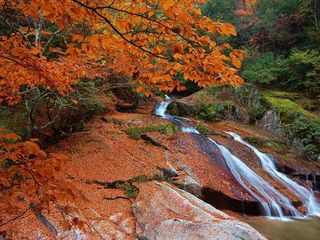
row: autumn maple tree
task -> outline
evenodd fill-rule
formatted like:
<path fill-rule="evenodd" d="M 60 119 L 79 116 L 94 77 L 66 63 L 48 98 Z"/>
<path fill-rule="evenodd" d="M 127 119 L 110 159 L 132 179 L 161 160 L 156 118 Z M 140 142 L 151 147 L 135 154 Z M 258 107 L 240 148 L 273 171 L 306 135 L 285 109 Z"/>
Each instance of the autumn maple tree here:
<path fill-rule="evenodd" d="M 204 87 L 216 83 L 229 83 L 235 85 L 241 83 L 242 79 L 238 77 L 236 68 L 240 67 L 243 52 L 238 50 L 232 50 L 228 44 L 220 44 L 215 40 L 218 35 L 237 35 L 233 25 L 215 22 L 206 17 L 202 16 L 198 6 L 205 1 L 187 0 L 135 0 L 129 1 L 97 0 L 93 1 L 65 0 L 61 1 L 43 0 L 20 1 L 8 0 L 0 1 L 2 9 L 2 20 L 12 31 L 1 36 L 0 47 L 0 74 L 1 78 L 0 101 L 15 103 L 21 98 L 26 90 L 36 86 L 55 90 L 60 94 L 67 94 L 80 77 L 93 75 L 88 71 L 98 67 L 110 68 L 132 78 L 132 81 L 139 84 L 137 91 L 142 91 L 147 95 L 151 94 L 150 90 L 155 87 L 165 91 L 171 91 L 176 88 L 180 91 L 184 89 L 177 77 L 179 74 L 186 80 L 193 81 Z M 63 38 L 62 43 L 57 46 L 52 44 L 53 40 L 58 38 Z"/>
<path fill-rule="evenodd" d="M 136 91 L 150 96 L 154 88 L 164 91 L 184 90 L 183 81 L 192 81 L 203 87 L 219 83 L 238 85 L 244 81 L 237 74 L 243 55 L 243 51 L 235 50 L 228 44 L 221 42 L 224 36 L 233 36 L 237 33 L 231 24 L 215 22 L 201 14 L 200 6 L 205 0 L 124 0 L 120 1 L 108 0 L 0 0 L 0 21 L 1 25 L 0 40 L 0 103 L 9 106 L 24 102 L 28 111 L 32 111 L 32 103 L 48 96 L 53 96 L 55 100 L 72 92 L 79 79 L 84 78 L 106 77 L 110 71 L 123 74 L 134 84 Z M 34 202 L 46 204 L 57 197 L 53 184 L 59 165 L 55 166 L 57 157 L 44 161 L 47 158 L 34 142 L 21 142 L 17 136 L 4 134 L 1 130 L 0 135 L 0 162 L 1 166 L 0 187 L 6 192 L 19 192 L 22 179 L 29 179 L 33 184 L 30 189 L 22 192 L 20 196 L 27 196 L 26 202 L 30 204 Z M 16 142 L 8 144 L 4 139 Z M 34 195 L 41 196 L 36 202 Z M 69 191 L 67 185 L 64 190 Z"/>

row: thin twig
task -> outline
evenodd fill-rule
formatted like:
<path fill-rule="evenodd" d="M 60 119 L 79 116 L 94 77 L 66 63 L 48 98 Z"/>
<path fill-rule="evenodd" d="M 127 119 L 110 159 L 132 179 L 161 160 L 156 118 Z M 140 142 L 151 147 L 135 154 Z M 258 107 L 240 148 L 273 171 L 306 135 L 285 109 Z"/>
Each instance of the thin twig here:
<path fill-rule="evenodd" d="M 24 216 L 30 209 L 31 208 L 27 208 L 24 212 L 19 215 L 18 215 L 15 217 L 11 219 L 6 222 L 0 224 L 0 228 L 16 220 L 21 219 L 30 215 Z"/>

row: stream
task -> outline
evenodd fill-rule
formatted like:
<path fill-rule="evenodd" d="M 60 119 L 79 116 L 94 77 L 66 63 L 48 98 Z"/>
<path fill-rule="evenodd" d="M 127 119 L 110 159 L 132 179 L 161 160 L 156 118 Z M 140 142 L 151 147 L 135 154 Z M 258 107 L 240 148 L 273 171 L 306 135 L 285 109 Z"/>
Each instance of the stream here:
<path fill-rule="evenodd" d="M 253 227 L 270 240 L 319 240 L 320 236 L 320 218 L 312 217 L 305 219 L 297 219 L 293 221 L 281 221 L 260 217 L 248 217 L 250 218 L 239 219 L 247 223 Z"/>
<path fill-rule="evenodd" d="M 260 163 L 262 170 L 266 172 L 271 178 L 280 183 L 300 200 L 306 210 L 304 213 L 300 211 L 293 205 L 292 201 L 275 188 L 272 184 L 263 179 L 259 174 L 252 169 L 243 161 L 234 155 L 225 147 L 219 144 L 209 137 L 206 144 L 212 144 L 219 149 L 230 171 L 237 182 L 259 202 L 260 206 L 263 211 L 263 215 L 267 217 L 249 218 L 244 220 L 271 239 L 277 240 L 288 239 L 308 239 L 313 240 L 312 236 L 320 236 L 320 229 L 319 225 L 320 221 L 320 204 L 315 198 L 313 190 L 300 185 L 282 173 L 277 170 L 274 158 L 260 151 L 256 148 L 242 139 L 238 134 L 231 132 L 225 132 L 233 137 L 234 141 L 239 142 L 252 150 L 256 156 L 260 159 Z M 196 135 L 200 135 L 197 129 L 187 124 L 186 118 L 179 117 L 166 114 L 166 110 L 170 103 L 170 98 L 166 96 L 166 101 L 162 102 L 156 106 L 154 114 L 164 119 L 166 119 L 178 125 L 181 131 Z M 303 237 L 305 229 L 310 229 L 311 234 L 311 238 Z M 307 228 L 296 228 L 301 225 Z"/>

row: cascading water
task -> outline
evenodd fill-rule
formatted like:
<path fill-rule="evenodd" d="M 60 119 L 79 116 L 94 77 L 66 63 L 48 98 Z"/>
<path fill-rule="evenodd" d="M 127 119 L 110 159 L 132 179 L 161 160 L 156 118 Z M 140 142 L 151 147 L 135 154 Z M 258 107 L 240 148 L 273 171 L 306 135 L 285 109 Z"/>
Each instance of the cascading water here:
<path fill-rule="evenodd" d="M 261 177 L 242 161 L 231 153 L 228 149 L 209 138 L 209 140 L 219 148 L 231 172 L 235 178 L 242 186 L 245 189 L 260 202 L 262 208 L 266 216 L 278 217 L 283 220 L 288 219 L 284 216 L 302 217 L 303 215 L 295 208 L 290 200 Z M 263 169 L 269 173 L 270 175 L 283 184 L 300 198 L 308 209 L 308 213 L 312 215 L 319 215 L 319 204 L 315 199 L 312 191 L 305 188 L 290 179 L 282 173 L 278 172 L 272 159 L 268 156 L 260 152 L 249 144 L 243 141 L 240 137 L 233 133 L 229 132 L 229 134 L 233 136 L 235 140 L 241 141 L 244 144 L 251 148 L 260 159 Z M 195 128 L 184 123 L 187 119 L 166 114 L 166 111 L 170 103 L 170 98 L 166 95 L 166 101 L 159 104 L 156 108 L 154 114 L 163 118 L 171 121 L 179 125 L 181 131 L 189 133 L 200 134 Z"/>
<path fill-rule="evenodd" d="M 320 216 L 320 203 L 317 202 L 311 189 L 310 190 L 300 185 L 286 176 L 286 175 L 278 171 L 273 158 L 271 156 L 261 152 L 256 148 L 242 139 L 240 136 L 235 133 L 231 132 L 226 132 L 230 135 L 237 141 L 245 145 L 251 149 L 259 157 L 260 161 L 262 167 L 268 174 L 281 183 L 301 200 L 308 211 L 308 215 L 313 215 Z"/>
<path fill-rule="evenodd" d="M 162 102 L 156 106 L 156 108 L 154 112 L 155 115 L 158 116 L 165 118 L 167 116 L 166 113 L 168 107 L 170 103 L 170 101 L 165 101 L 163 102 Z M 166 96 L 166 100 L 168 98 L 167 94 Z"/>
<path fill-rule="evenodd" d="M 238 158 L 235 156 L 227 149 L 223 146 L 216 143 L 214 140 L 210 140 L 218 146 L 222 153 L 225 159 L 227 164 L 233 175 L 241 185 L 259 201 L 264 212 L 266 216 L 275 216 L 284 219 L 285 215 L 288 215 L 296 217 L 301 217 L 302 215 L 292 204 L 292 202 L 256 173 Z M 286 214 L 282 211 L 285 210 Z"/>
<path fill-rule="evenodd" d="M 158 105 L 156 107 L 154 114 L 163 118 L 171 121 L 179 125 L 179 127 L 182 132 L 191 133 L 195 133 L 199 134 L 199 133 L 196 129 L 185 124 L 184 121 L 189 119 L 175 116 L 173 116 L 166 114 L 166 111 L 170 103 L 170 101 L 164 101 L 166 102 L 162 102 Z M 166 95 L 166 99 L 169 100 L 171 99 Z"/>

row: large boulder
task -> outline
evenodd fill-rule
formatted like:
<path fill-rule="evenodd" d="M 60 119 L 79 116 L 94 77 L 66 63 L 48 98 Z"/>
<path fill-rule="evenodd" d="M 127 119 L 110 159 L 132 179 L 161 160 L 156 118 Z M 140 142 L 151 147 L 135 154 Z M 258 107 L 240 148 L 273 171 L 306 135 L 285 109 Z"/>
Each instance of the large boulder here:
<path fill-rule="evenodd" d="M 133 211 L 137 224 L 137 233 L 141 239 L 174 240 L 196 240 L 200 239 L 213 240 L 234 240 L 238 239 L 255 240 L 263 240 L 267 239 L 247 224 L 241 222 L 227 215 L 189 193 L 183 190 L 177 189 L 166 183 L 150 182 L 139 186 L 140 192 L 136 201 L 133 205 Z"/>
<path fill-rule="evenodd" d="M 280 136 L 284 136 L 284 130 L 282 124 L 281 119 L 279 114 L 273 110 L 268 110 L 260 120 L 256 122 L 256 125 L 263 128 L 264 129 L 271 132 L 277 136 L 282 137 Z"/>
<path fill-rule="evenodd" d="M 175 116 L 188 117 L 193 116 L 195 113 L 195 109 L 193 105 L 191 105 L 178 101 L 174 100 L 176 101 L 171 102 L 168 107 L 167 110 L 167 112 L 171 115 Z"/>

